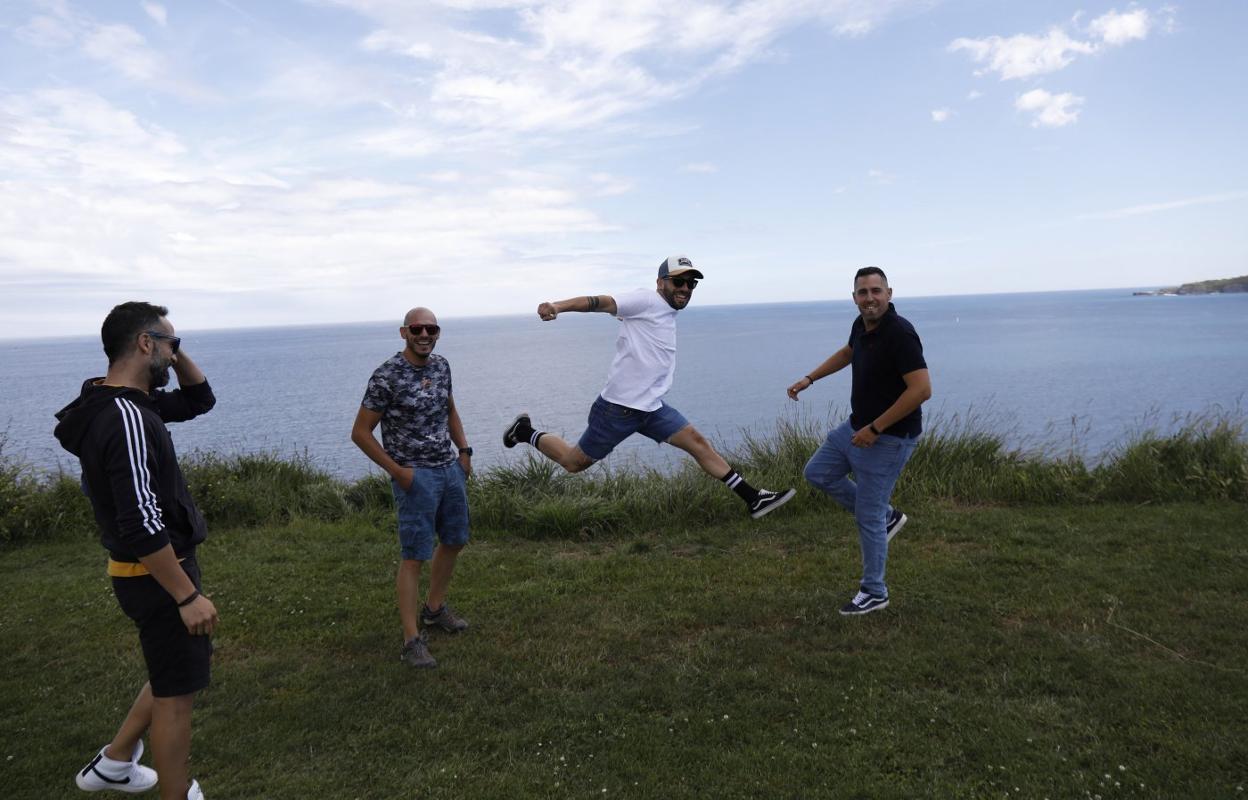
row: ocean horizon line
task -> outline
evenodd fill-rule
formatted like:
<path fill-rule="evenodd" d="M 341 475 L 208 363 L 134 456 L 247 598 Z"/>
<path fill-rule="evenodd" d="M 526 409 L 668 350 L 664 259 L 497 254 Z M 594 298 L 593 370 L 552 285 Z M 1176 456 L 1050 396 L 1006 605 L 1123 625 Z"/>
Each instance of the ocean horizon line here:
<path fill-rule="evenodd" d="M 1036 296 L 1067 294 L 1089 294 L 1107 292 L 1151 291 L 1164 287 L 1149 285 L 1076 289 L 910 295 L 903 295 L 899 301 L 934 299 Z M 180 328 L 180 334 L 316 329 L 373 325 L 391 325 L 396 320 L 390 319 L 333 321 L 311 323 Z M 685 309 L 685 313 L 714 309 L 747 308 L 808 307 L 813 305 L 852 303 L 847 291 L 845 298 L 828 298 L 808 300 L 765 301 L 746 303 L 711 303 L 695 305 Z M 82 332 L 49 336 L 10 336 L 0 333 L 0 346 L 63 341 L 68 342 L 99 336 L 97 329 Z M 533 316 L 531 312 L 510 312 L 502 314 L 441 315 L 442 321 L 465 320 L 482 321 L 494 319 L 501 320 Z"/>

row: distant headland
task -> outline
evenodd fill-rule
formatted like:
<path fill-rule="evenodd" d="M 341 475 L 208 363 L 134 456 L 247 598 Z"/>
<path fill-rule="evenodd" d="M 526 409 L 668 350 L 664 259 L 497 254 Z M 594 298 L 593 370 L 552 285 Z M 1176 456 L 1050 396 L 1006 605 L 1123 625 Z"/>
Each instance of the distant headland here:
<path fill-rule="evenodd" d="M 1176 295 L 1199 295 L 1221 293 L 1248 293 L 1248 275 L 1234 278 L 1201 281 L 1192 283 L 1186 283 L 1180 286 L 1149 291 L 1134 291 L 1133 295 L 1142 296 Z"/>

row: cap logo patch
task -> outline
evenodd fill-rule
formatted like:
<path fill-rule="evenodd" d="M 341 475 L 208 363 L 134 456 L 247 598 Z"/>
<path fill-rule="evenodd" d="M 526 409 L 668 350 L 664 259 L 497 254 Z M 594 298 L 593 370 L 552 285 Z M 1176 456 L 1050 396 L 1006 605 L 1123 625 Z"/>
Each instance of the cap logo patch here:
<path fill-rule="evenodd" d="M 692 267 L 692 264 L 689 258 L 678 258 L 678 266 L 683 266 Z"/>

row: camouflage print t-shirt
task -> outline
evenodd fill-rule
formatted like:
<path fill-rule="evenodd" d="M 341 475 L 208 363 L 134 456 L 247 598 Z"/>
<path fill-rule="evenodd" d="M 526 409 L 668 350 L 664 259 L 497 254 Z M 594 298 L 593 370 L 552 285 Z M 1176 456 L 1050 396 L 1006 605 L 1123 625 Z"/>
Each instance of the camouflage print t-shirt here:
<path fill-rule="evenodd" d="M 451 373 L 447 359 L 432 353 L 424 367 L 416 367 L 406 360 L 400 352 L 376 369 L 368 382 L 362 406 L 381 415 L 382 442 L 385 450 L 399 465 L 421 467 L 442 467 L 453 461 L 455 456 L 448 428 L 449 401 L 452 391 Z"/>

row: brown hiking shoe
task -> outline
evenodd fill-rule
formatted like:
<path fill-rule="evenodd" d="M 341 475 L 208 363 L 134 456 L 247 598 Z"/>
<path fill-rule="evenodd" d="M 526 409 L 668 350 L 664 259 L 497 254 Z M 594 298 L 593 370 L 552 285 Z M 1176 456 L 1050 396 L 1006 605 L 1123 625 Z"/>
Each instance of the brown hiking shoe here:
<path fill-rule="evenodd" d="M 448 603 L 444 603 L 441 608 L 436 612 L 431 611 L 427 606 L 422 606 L 420 618 L 422 626 L 426 628 L 436 628 L 448 633 L 457 633 L 467 630 L 469 626 L 468 622 L 454 612 Z"/>
<path fill-rule="evenodd" d="M 426 633 L 422 631 L 418 636 L 411 639 L 403 646 L 400 657 L 401 662 L 405 663 L 415 668 L 428 669 L 434 668 L 438 665 L 428 649 Z"/>

